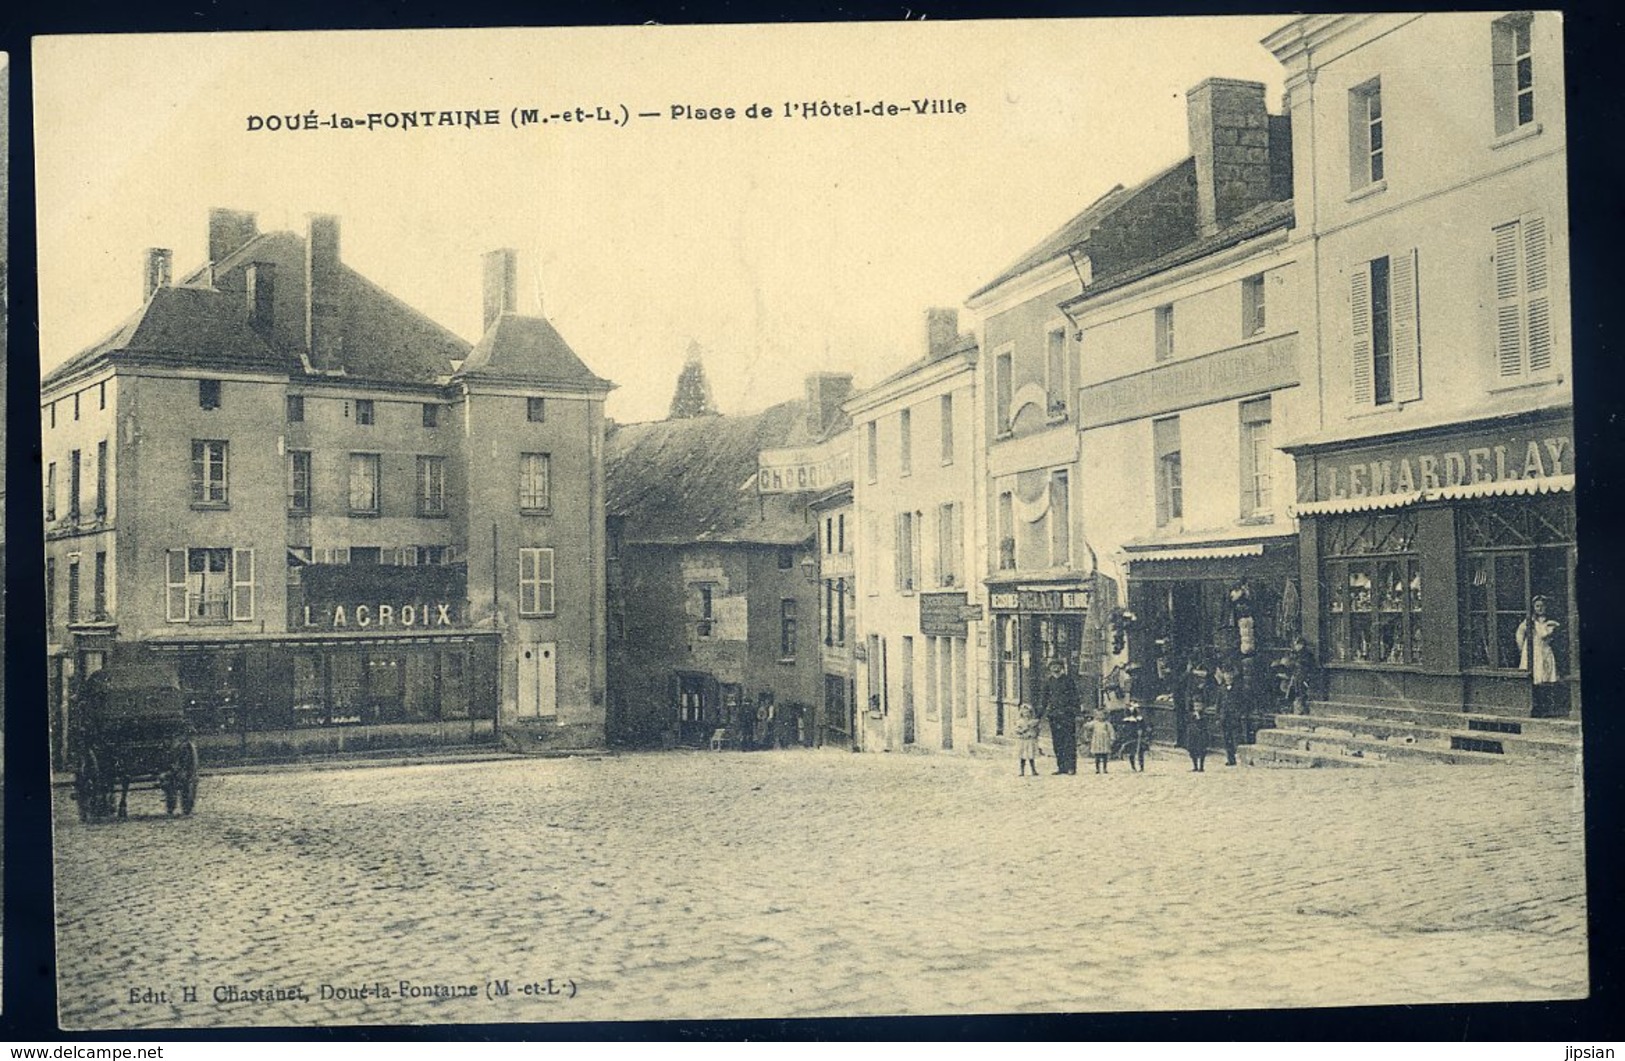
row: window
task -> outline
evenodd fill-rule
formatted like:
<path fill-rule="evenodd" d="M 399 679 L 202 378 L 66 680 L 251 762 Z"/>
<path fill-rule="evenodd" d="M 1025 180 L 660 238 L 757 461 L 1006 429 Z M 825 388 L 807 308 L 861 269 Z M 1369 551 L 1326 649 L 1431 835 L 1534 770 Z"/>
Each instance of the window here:
<path fill-rule="evenodd" d="M 54 557 L 47 557 L 45 561 L 45 613 L 47 636 L 48 641 L 52 640 L 54 636 L 53 631 L 55 615 L 56 562 Z"/>
<path fill-rule="evenodd" d="M 73 419 L 77 422 L 80 418 L 80 395 L 77 391 L 73 396 Z"/>
<path fill-rule="evenodd" d="M 946 465 L 952 464 L 954 459 L 953 411 L 953 398 L 951 394 L 943 394 L 940 399 L 940 447 L 941 464 Z"/>
<path fill-rule="evenodd" d="M 709 638 L 713 635 L 714 612 L 714 586 L 707 584 L 701 584 L 695 587 L 695 611 L 696 633 L 699 638 Z"/>
<path fill-rule="evenodd" d="M 417 547 L 417 562 L 421 565 L 439 566 L 447 563 L 447 547 L 443 545 L 422 545 Z"/>
<path fill-rule="evenodd" d="M 1549 249 L 1547 227 L 1543 216 L 1532 216 L 1495 227 L 1493 231 L 1496 307 L 1496 361 L 1498 378 L 1513 379 L 1548 372 L 1554 367 L 1549 272 Z"/>
<path fill-rule="evenodd" d="M 93 621 L 105 621 L 108 615 L 107 592 L 107 554 L 104 550 L 95 553 L 93 572 L 93 608 L 91 617 Z"/>
<path fill-rule="evenodd" d="M 218 409 L 221 405 L 221 380 L 205 379 L 199 381 L 198 390 L 198 399 L 200 408 L 207 410 Z"/>
<path fill-rule="evenodd" d="M 444 458 L 437 456 L 418 456 L 417 461 L 417 487 L 418 515 L 423 516 L 441 516 L 446 514 Z"/>
<path fill-rule="evenodd" d="M 376 422 L 376 408 L 374 399 L 356 399 L 355 404 L 356 424 L 364 426 L 373 426 Z"/>
<path fill-rule="evenodd" d="M 106 411 L 106 403 L 107 383 L 104 381 L 98 384 L 98 410 Z"/>
<path fill-rule="evenodd" d="M 376 546 L 352 546 L 348 551 L 348 564 L 356 566 L 380 566 L 382 562 L 382 547 Z"/>
<path fill-rule="evenodd" d="M 255 616 L 255 562 L 253 549 L 235 549 L 227 547 L 169 549 L 167 557 L 166 596 L 166 617 L 170 622 L 219 623 L 235 621 L 252 621 Z"/>
<path fill-rule="evenodd" d="M 781 660 L 792 660 L 796 657 L 797 645 L 797 600 L 785 598 L 781 600 L 781 637 L 780 656 Z"/>
<path fill-rule="evenodd" d="M 916 524 L 913 512 L 904 512 L 898 516 L 896 524 L 896 533 L 894 554 L 896 562 L 896 585 L 899 590 L 905 592 L 912 592 L 916 587 L 918 579 L 917 560 L 915 547 L 916 535 Z"/>
<path fill-rule="evenodd" d="M 847 583 L 844 578 L 836 581 L 836 605 L 835 644 L 840 645 L 845 645 L 847 638 L 847 616 L 846 607 Z"/>
<path fill-rule="evenodd" d="M 1545 617 L 1559 623 L 1549 638 L 1559 679 L 1575 675 L 1571 634 L 1575 621 L 1569 605 L 1574 567 L 1574 519 L 1572 503 L 1549 497 L 1528 500 L 1498 499 L 1490 503 L 1460 506 L 1457 511 L 1457 537 L 1464 561 L 1462 663 L 1470 668 L 1529 669 L 1531 664 L 1526 644 L 1537 598 L 1544 600 Z"/>
<path fill-rule="evenodd" d="M 835 551 L 834 517 L 826 517 L 824 527 L 824 549 L 825 555 L 832 555 Z"/>
<path fill-rule="evenodd" d="M 912 474 L 912 447 L 911 410 L 905 409 L 900 412 L 899 422 L 900 438 L 899 444 L 900 466 L 900 473 L 905 476 Z"/>
<path fill-rule="evenodd" d="M 841 513 L 836 516 L 837 542 L 837 551 L 843 554 L 847 552 L 845 529 L 845 514 Z"/>
<path fill-rule="evenodd" d="M 74 523 L 79 522 L 81 511 L 80 506 L 82 469 L 81 464 L 81 450 L 75 449 L 70 452 L 70 467 L 68 513 L 70 521 Z"/>
<path fill-rule="evenodd" d="M 866 466 L 867 480 L 871 483 L 876 482 L 878 477 L 878 422 L 870 420 L 866 426 Z"/>
<path fill-rule="evenodd" d="M 1328 521 L 1324 529 L 1322 575 L 1328 598 L 1327 631 L 1333 661 L 1380 664 L 1414 664 L 1422 662 L 1423 634 L 1421 618 L 1423 586 L 1421 563 L 1416 551 L 1416 518 L 1414 512 L 1352 515 Z"/>
<path fill-rule="evenodd" d="M 50 522 L 55 521 L 57 517 L 57 485 L 56 462 L 51 462 L 47 464 L 45 479 L 45 521 Z"/>
<path fill-rule="evenodd" d="M 528 422 L 545 422 L 545 399 L 541 397 L 527 397 L 526 417 Z"/>
<path fill-rule="evenodd" d="M 56 402 L 52 401 L 48 406 L 48 418 L 50 428 L 54 429 L 56 426 Z"/>
<path fill-rule="evenodd" d="M 996 433 L 1007 434 L 1012 430 L 1013 372 L 1013 352 L 1007 351 L 997 355 L 994 364 L 994 388 L 996 415 Z"/>
<path fill-rule="evenodd" d="M 77 623 L 80 618 L 81 589 L 80 584 L 80 561 L 75 558 L 70 558 L 68 568 L 68 620 L 70 624 Z"/>
<path fill-rule="evenodd" d="M 228 503 L 228 442 L 219 440 L 193 440 L 192 445 L 192 477 L 191 500 L 194 507 L 225 507 Z"/>
<path fill-rule="evenodd" d="M 831 647 L 835 642 L 835 580 L 825 580 L 823 584 L 824 594 L 823 614 L 824 620 L 824 644 Z"/>
<path fill-rule="evenodd" d="M 551 503 L 550 472 L 550 455 L 543 453 L 521 453 L 520 468 L 519 503 L 521 511 L 540 512 L 550 509 Z"/>
<path fill-rule="evenodd" d="M 1050 499 L 1049 512 L 1050 547 L 1050 565 L 1057 568 L 1070 566 L 1071 560 L 1070 537 L 1070 500 L 1068 471 L 1056 470 L 1051 473 L 1049 484 Z"/>
<path fill-rule="evenodd" d="M 960 509 L 955 503 L 940 503 L 937 512 L 937 529 L 936 538 L 937 552 L 935 566 L 936 584 L 940 587 L 952 587 L 961 584 L 960 558 L 962 534 L 960 523 Z"/>
<path fill-rule="evenodd" d="M 1240 403 L 1240 423 L 1241 515 L 1246 518 L 1269 515 L 1272 505 L 1272 450 L 1270 440 L 1271 412 L 1271 398 L 1265 397 Z"/>
<path fill-rule="evenodd" d="M 1064 418 L 1067 413 L 1068 384 L 1067 359 L 1067 338 L 1065 327 L 1056 327 L 1047 332 L 1046 370 L 1047 416 L 1052 419 Z"/>
<path fill-rule="evenodd" d="M 1354 402 L 1357 406 L 1378 406 L 1418 400 L 1421 396 L 1420 348 L 1416 251 L 1412 250 L 1357 265 L 1351 278 L 1352 381 Z"/>
<path fill-rule="evenodd" d="M 1350 155 L 1350 187 L 1354 192 L 1385 181 L 1385 151 L 1380 80 L 1375 79 L 1350 91 L 1349 101 Z"/>
<path fill-rule="evenodd" d="M 1258 335 L 1264 332 L 1266 328 L 1265 287 L 1265 275 L 1261 273 L 1242 280 L 1242 334 L 1244 338 Z"/>
<path fill-rule="evenodd" d="M 1154 351 L 1155 360 L 1159 362 L 1171 359 L 1174 353 L 1174 309 L 1171 304 L 1159 307 L 1155 310 L 1154 337 L 1155 346 Z"/>
<path fill-rule="evenodd" d="M 290 513 L 307 514 L 311 511 L 311 453 L 307 451 L 290 450 L 288 454 L 288 509 Z"/>
<path fill-rule="evenodd" d="M 1016 566 L 1016 543 L 1014 523 L 1013 493 L 1009 491 L 1001 492 L 998 500 L 999 570 L 1014 570 Z"/>
<path fill-rule="evenodd" d="M 108 472 L 108 444 L 106 440 L 102 440 L 97 444 L 95 514 L 98 518 L 105 516 L 107 512 Z"/>
<path fill-rule="evenodd" d="M 795 560 L 794 549 L 789 547 L 779 547 L 776 552 L 776 565 L 778 570 L 793 570 L 795 566 Z"/>
<path fill-rule="evenodd" d="M 349 510 L 352 515 L 377 515 L 380 511 L 380 458 L 379 454 L 351 453 L 349 457 Z"/>
<path fill-rule="evenodd" d="M 287 395 L 286 400 L 286 418 L 288 422 L 305 422 L 305 398 L 301 395 Z"/>
<path fill-rule="evenodd" d="M 1153 421 L 1153 440 L 1156 465 L 1156 525 L 1161 527 L 1182 518 L 1182 461 L 1179 417 L 1171 417 Z"/>
<path fill-rule="evenodd" d="M 1492 26 L 1492 58 L 1495 129 L 1497 135 L 1504 135 L 1534 123 L 1535 108 L 1532 59 L 1532 14 L 1519 13 L 1497 20 Z"/>
<path fill-rule="evenodd" d="M 526 547 L 520 549 L 520 593 L 519 612 L 521 616 L 536 616 L 553 615 L 555 608 L 554 577 L 554 550 L 550 548 L 536 548 Z"/>
<path fill-rule="evenodd" d="M 439 419 L 440 407 L 438 403 L 423 403 L 422 408 L 422 427 L 427 428 L 437 428 Z"/>

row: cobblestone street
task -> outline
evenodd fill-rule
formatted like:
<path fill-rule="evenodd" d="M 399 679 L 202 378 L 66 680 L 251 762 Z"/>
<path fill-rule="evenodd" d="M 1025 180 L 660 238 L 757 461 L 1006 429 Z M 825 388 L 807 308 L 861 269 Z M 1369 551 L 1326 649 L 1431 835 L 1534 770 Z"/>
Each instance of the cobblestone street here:
<path fill-rule="evenodd" d="M 1014 762 L 934 756 L 859 756 L 837 752 L 677 753 L 206 775 L 194 818 L 165 820 L 157 793 L 132 793 L 130 822 L 81 825 L 66 789 L 56 792 L 61 1018 L 65 1028 L 578 1020 L 1273 1007 L 1580 997 L 1587 991 L 1583 849 L 1578 772 L 1535 765 L 1319 770 L 1225 769 L 1221 756 L 1200 776 L 1175 751 L 1159 748 L 1143 776 L 1115 763 L 1109 776 L 1017 778 Z M 294 997 L 258 1001 L 262 988 Z"/>

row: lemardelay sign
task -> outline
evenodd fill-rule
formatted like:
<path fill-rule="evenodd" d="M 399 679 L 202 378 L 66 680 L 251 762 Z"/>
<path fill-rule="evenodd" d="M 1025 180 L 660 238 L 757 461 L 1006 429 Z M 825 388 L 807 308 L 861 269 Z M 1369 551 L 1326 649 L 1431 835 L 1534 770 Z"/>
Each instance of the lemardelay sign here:
<path fill-rule="evenodd" d="M 1489 484 L 1574 474 L 1572 433 L 1567 421 L 1511 430 L 1481 430 L 1442 439 L 1397 441 L 1297 459 L 1299 503 L 1412 493 L 1439 488 Z"/>
<path fill-rule="evenodd" d="M 1033 589 L 1020 588 L 1009 590 L 995 591 L 990 594 L 990 607 L 996 611 L 1048 612 L 1086 612 L 1090 605 L 1090 591 L 1086 588 L 1070 588 Z"/>
<path fill-rule="evenodd" d="M 758 492 L 762 494 L 789 493 L 828 489 L 852 480 L 852 458 L 850 437 L 844 434 L 821 445 L 806 447 L 765 450 L 760 453 L 757 480 Z"/>
<path fill-rule="evenodd" d="M 969 604 L 967 594 L 963 592 L 920 593 L 920 631 L 926 636 L 964 637 L 968 635 L 968 621 L 980 621 L 983 617 L 982 606 Z"/>

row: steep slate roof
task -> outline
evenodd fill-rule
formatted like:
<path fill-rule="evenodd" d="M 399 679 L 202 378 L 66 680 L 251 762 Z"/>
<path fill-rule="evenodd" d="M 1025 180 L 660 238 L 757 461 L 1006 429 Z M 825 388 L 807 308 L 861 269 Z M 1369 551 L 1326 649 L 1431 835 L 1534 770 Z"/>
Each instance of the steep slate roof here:
<path fill-rule="evenodd" d="M 574 352 L 549 321 L 539 317 L 503 314 L 469 354 L 456 374 L 463 377 L 508 380 L 526 383 L 544 383 L 582 389 L 607 390 L 612 384 L 593 373 Z"/>
<path fill-rule="evenodd" d="M 624 518 L 624 541 L 634 544 L 742 543 L 795 546 L 808 540 L 815 532 L 804 511 L 811 494 L 758 495 L 755 480 L 760 450 L 799 444 L 808 437 L 805 402 L 796 399 L 751 415 L 702 417 L 617 426 L 609 436 L 606 459 L 606 505 L 609 516 Z"/>
<path fill-rule="evenodd" d="M 1072 247 L 1085 240 L 1103 218 L 1107 217 L 1131 194 L 1118 184 L 1003 271 L 995 278 L 973 292 L 969 299 L 973 300 L 1005 283 L 1064 254 Z"/>
<path fill-rule="evenodd" d="M 147 303 L 112 334 L 64 362 L 41 380 L 45 388 L 103 357 L 147 363 L 181 364 L 223 370 L 284 371 L 287 359 L 273 350 L 250 325 L 236 299 L 207 287 L 170 287 L 157 289 Z"/>
<path fill-rule="evenodd" d="M 870 387 L 866 387 L 862 393 L 870 393 L 908 376 L 929 365 L 943 361 L 953 357 L 973 357 L 979 349 L 974 334 L 962 334 L 933 357 L 929 355 L 912 361 L 882 379 Z M 850 426 L 850 418 L 846 417 L 842 429 Z"/>

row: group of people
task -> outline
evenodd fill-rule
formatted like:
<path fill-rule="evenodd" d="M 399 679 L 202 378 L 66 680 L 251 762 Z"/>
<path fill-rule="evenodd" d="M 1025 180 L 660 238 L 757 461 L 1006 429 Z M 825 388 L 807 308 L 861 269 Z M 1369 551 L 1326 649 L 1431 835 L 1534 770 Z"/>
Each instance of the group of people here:
<path fill-rule="evenodd" d="M 1081 702 L 1076 681 L 1067 671 L 1061 660 L 1050 660 L 1047 674 L 1041 685 L 1038 706 L 1024 702 L 1019 710 L 1015 731 L 1019 744 L 1020 776 L 1038 775 L 1037 761 L 1042 721 L 1048 719 L 1057 774 L 1076 774 L 1080 731 L 1078 723 Z M 1149 724 L 1133 701 L 1125 700 L 1123 714 L 1115 723 L 1109 720 L 1104 709 L 1096 708 L 1083 731 L 1097 774 L 1108 773 L 1111 758 L 1120 752 L 1128 761 L 1132 771 L 1144 770 L 1146 748 L 1151 737 Z"/>

